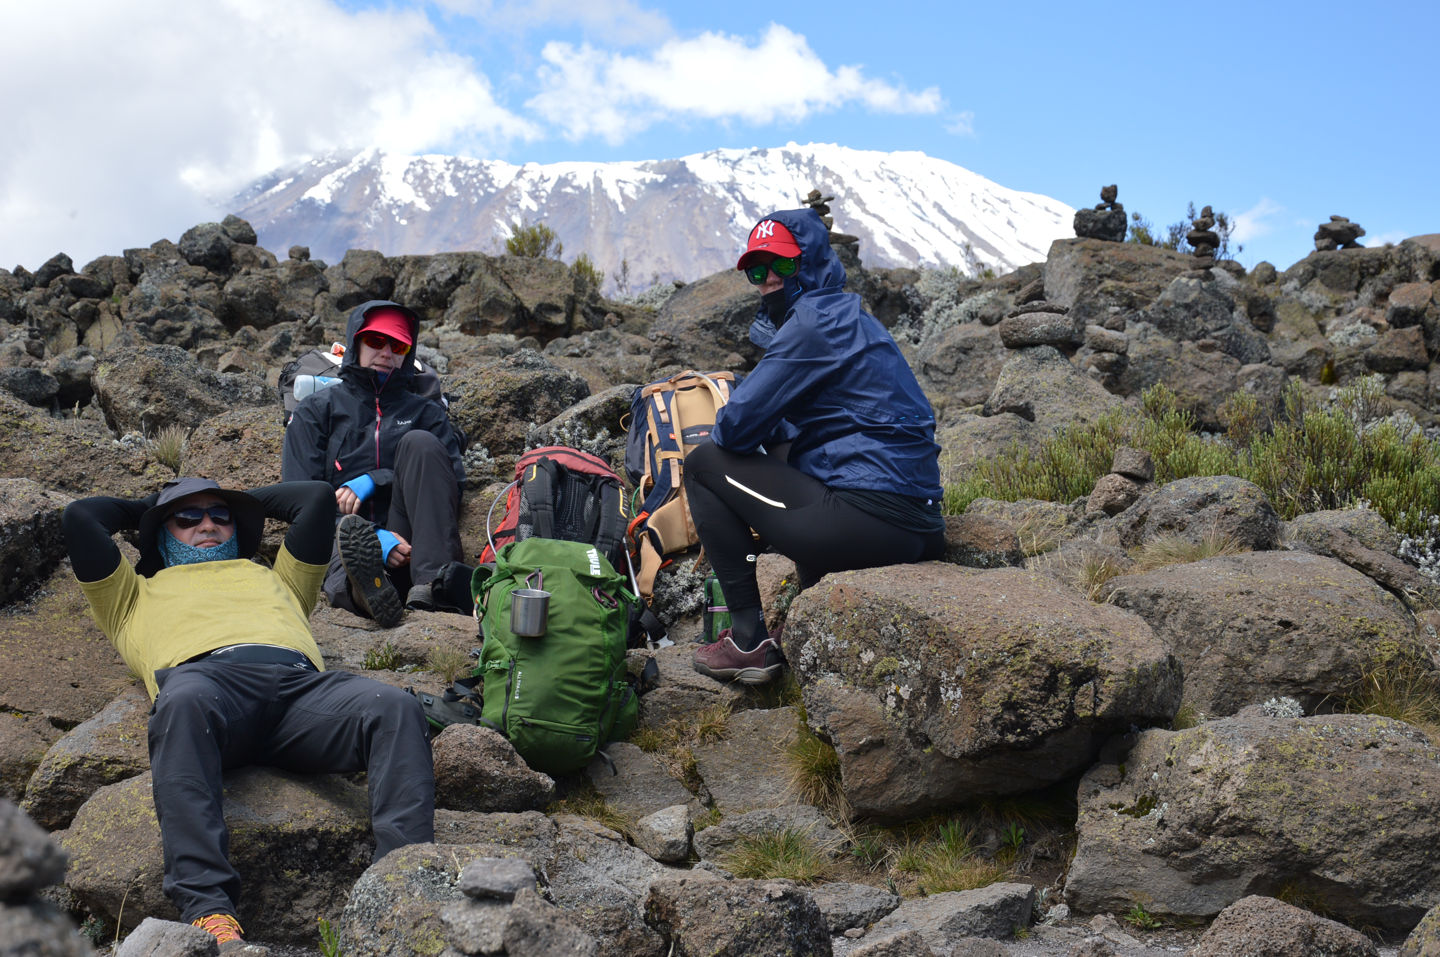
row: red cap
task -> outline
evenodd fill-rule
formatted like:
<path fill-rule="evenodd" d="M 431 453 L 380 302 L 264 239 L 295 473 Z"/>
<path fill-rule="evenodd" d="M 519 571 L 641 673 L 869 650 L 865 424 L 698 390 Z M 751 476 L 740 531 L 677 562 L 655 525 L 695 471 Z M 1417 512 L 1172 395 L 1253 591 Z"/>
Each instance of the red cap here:
<path fill-rule="evenodd" d="M 742 270 L 747 267 L 755 254 L 761 252 L 770 253 L 778 257 L 800 257 L 801 250 L 792 233 L 780 222 L 770 219 L 764 219 L 751 230 L 746 250 L 739 259 L 736 268 Z"/>
<path fill-rule="evenodd" d="M 387 336 L 406 345 L 413 345 L 413 337 L 408 316 L 401 310 L 390 307 L 381 307 L 367 313 L 363 324 L 359 332 L 376 332 Z"/>

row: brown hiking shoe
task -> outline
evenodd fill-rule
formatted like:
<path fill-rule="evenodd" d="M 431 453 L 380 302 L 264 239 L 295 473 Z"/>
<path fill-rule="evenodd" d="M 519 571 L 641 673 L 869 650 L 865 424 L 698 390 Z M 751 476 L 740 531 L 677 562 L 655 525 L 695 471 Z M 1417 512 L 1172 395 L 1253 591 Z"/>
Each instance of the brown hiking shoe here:
<path fill-rule="evenodd" d="M 769 637 L 752 651 L 741 651 L 732 640 L 730 629 L 721 631 L 719 641 L 699 647 L 694 653 L 694 667 L 697 672 L 719 679 L 753 685 L 765 684 L 775 679 L 785 667 L 783 653 L 774 637 Z"/>
<path fill-rule="evenodd" d="M 245 946 L 242 929 L 234 915 L 216 913 L 193 920 L 191 925 L 204 930 L 214 936 L 221 952 L 225 952 Z"/>
<path fill-rule="evenodd" d="M 342 517 L 337 526 L 336 538 L 339 554 L 349 581 L 351 594 L 361 609 L 384 628 L 392 628 L 400 623 L 404 611 L 400 597 L 387 575 L 383 554 L 374 524 L 357 515 L 349 514 Z"/>

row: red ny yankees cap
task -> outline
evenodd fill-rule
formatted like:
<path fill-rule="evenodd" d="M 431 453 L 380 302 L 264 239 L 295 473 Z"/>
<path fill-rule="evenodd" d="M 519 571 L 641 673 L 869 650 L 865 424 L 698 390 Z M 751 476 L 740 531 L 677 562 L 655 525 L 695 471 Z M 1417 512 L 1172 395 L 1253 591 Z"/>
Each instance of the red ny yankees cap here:
<path fill-rule="evenodd" d="M 801 250 L 792 233 L 782 224 L 772 219 L 766 219 L 759 222 L 751 231 L 746 249 L 737 263 L 737 269 L 744 270 L 750 263 L 756 253 L 769 253 L 779 257 L 797 257 L 801 255 Z"/>

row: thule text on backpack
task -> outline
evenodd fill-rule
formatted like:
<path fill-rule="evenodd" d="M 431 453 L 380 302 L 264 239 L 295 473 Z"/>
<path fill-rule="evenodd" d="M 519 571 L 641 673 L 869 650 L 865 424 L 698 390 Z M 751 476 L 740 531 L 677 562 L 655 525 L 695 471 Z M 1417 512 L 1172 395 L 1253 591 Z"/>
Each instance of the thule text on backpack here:
<path fill-rule="evenodd" d="M 598 576 L 602 573 L 598 551 L 593 547 L 588 550 L 586 554 L 589 564 L 589 571 L 592 576 Z"/>

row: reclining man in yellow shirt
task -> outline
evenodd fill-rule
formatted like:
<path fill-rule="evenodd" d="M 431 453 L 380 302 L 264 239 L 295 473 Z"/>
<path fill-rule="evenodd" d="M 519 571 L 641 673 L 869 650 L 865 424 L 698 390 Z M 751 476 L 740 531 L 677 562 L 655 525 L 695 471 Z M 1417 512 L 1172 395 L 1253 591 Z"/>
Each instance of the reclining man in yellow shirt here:
<path fill-rule="evenodd" d="M 255 763 L 304 772 L 367 771 L 376 861 L 399 846 L 433 840 L 434 778 L 426 722 L 418 700 L 402 690 L 346 672 L 327 671 L 308 625 L 330 557 L 336 509 L 334 491 L 324 481 L 282 483 L 245 492 L 227 490 L 206 479 L 182 478 L 167 482 L 162 491 L 138 501 L 99 496 L 74 502 L 63 513 L 67 550 L 96 621 L 131 669 L 142 678 L 153 701 L 148 731 L 153 797 L 162 835 L 165 891 L 187 921 L 208 930 L 227 951 L 244 944 L 236 912 L 241 880 L 227 858 L 228 834 L 222 810 L 222 771 Z M 291 523 L 272 569 L 253 561 L 267 517 Z M 110 536 L 123 529 L 139 529 L 140 562 L 132 569 Z"/>

